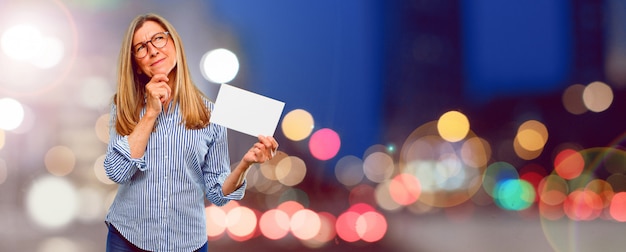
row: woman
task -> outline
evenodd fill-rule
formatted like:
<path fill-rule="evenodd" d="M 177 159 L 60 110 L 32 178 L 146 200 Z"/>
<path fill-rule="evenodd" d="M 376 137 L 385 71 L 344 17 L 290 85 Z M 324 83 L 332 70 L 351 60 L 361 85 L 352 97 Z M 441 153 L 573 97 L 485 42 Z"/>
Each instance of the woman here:
<path fill-rule="evenodd" d="M 111 109 L 111 123 L 110 138 L 104 163 L 107 176 L 119 185 L 117 194 L 106 217 L 106 222 L 109 229 L 106 251 L 208 251 L 204 205 L 205 198 L 216 205 L 224 205 L 230 200 L 239 200 L 244 196 L 246 172 L 252 164 L 264 162 L 272 158 L 278 146 L 274 138 L 261 136 L 231 172 L 228 152 L 226 128 L 208 122 L 213 105 L 191 81 L 181 39 L 171 24 L 159 15 L 149 14 L 136 17 L 131 23 L 124 38 L 120 53 L 117 90 Z"/>

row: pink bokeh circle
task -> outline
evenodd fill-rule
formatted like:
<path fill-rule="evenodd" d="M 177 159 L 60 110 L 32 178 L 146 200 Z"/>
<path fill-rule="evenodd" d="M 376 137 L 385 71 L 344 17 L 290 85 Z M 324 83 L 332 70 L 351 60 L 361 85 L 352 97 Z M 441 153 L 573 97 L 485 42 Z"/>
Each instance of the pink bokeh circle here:
<path fill-rule="evenodd" d="M 311 136 L 309 143 L 309 149 L 311 153 L 316 159 L 321 160 L 328 160 L 336 156 L 341 146 L 341 142 L 338 134 L 334 131 L 328 128 L 324 128 L 317 131 Z"/>

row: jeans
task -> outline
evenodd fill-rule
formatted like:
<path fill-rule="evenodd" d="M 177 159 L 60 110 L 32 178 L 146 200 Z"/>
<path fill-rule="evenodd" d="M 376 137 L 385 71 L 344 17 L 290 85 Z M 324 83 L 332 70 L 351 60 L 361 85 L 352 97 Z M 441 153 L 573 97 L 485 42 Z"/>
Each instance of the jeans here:
<path fill-rule="evenodd" d="M 147 252 L 139 248 L 130 242 L 120 234 L 118 230 L 111 224 L 107 223 L 108 228 L 108 232 L 106 246 L 106 252 Z M 202 247 L 194 252 L 208 252 L 208 241 Z"/>

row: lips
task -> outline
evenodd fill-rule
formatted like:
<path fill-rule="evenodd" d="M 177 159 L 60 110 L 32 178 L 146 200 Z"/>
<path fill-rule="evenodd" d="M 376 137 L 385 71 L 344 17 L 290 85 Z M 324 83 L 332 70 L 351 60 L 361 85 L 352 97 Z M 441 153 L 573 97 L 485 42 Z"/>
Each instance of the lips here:
<path fill-rule="evenodd" d="M 164 61 L 166 59 L 162 58 L 164 59 L 161 59 L 151 64 L 150 65 L 150 66 L 154 66 Z"/>

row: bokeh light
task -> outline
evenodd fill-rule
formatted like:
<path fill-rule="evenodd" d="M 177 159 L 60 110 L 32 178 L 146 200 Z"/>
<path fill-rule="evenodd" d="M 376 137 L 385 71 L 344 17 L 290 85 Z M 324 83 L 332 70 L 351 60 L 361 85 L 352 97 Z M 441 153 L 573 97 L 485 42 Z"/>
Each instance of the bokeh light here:
<path fill-rule="evenodd" d="M 265 212 L 261 217 L 259 223 L 260 230 L 263 235 L 267 238 L 272 240 L 276 240 L 280 239 L 284 237 L 289 233 L 290 229 L 290 218 L 288 214 L 283 211 L 278 209 L 272 209 Z"/>
<path fill-rule="evenodd" d="M 225 211 L 221 208 L 214 205 L 210 205 L 205 208 L 206 224 L 207 234 L 210 240 L 213 240 L 222 236 L 226 230 L 227 223 L 227 219 Z"/>
<path fill-rule="evenodd" d="M 626 192 L 617 192 L 613 197 L 611 201 L 609 209 L 611 217 L 615 220 L 619 222 L 626 222 Z"/>
<path fill-rule="evenodd" d="M 79 252 L 84 250 L 79 244 L 67 238 L 63 237 L 52 237 L 44 240 L 40 243 L 36 252 L 56 252 L 60 251 L 69 252 Z"/>
<path fill-rule="evenodd" d="M 517 156 L 518 157 L 524 160 L 533 160 L 537 158 L 541 155 L 543 149 L 534 150 L 534 151 L 525 148 L 519 143 L 520 138 L 516 137 L 512 142 L 513 148 L 512 148 L 514 152 Z"/>
<path fill-rule="evenodd" d="M 320 231 L 322 224 L 321 220 L 317 213 L 309 209 L 302 209 L 293 214 L 291 218 L 290 226 L 292 234 L 299 239 L 304 240 L 308 240 L 314 238 Z"/>
<path fill-rule="evenodd" d="M 115 182 L 110 179 L 106 174 L 104 167 L 104 165 L 105 155 L 101 155 L 94 161 L 93 170 L 94 174 L 98 181 L 99 181 L 104 184 L 115 184 Z"/>
<path fill-rule="evenodd" d="M 397 202 L 392 196 L 392 192 L 390 191 L 391 187 L 390 185 L 392 181 L 391 180 L 387 180 L 378 184 L 375 189 L 374 197 L 378 206 L 383 209 L 389 212 L 393 212 L 398 211 L 402 209 L 403 205 Z"/>
<path fill-rule="evenodd" d="M 536 193 L 535 195 L 535 190 L 530 183 L 522 179 L 506 179 L 506 180 L 498 182 L 494 190 L 494 193 L 497 205 L 504 209 L 518 211 L 526 209 L 530 207 L 535 201 Z"/>
<path fill-rule="evenodd" d="M 544 177 L 539 186 L 540 196 L 541 201 L 549 205 L 555 206 L 563 203 L 568 192 L 569 188 L 567 182 L 562 177 L 555 175 L 549 175 Z"/>
<path fill-rule="evenodd" d="M 391 177 L 395 170 L 395 165 L 393 160 L 391 156 L 386 153 L 380 152 L 376 152 L 371 154 L 366 157 L 363 163 L 363 172 L 370 181 L 379 183 Z"/>
<path fill-rule="evenodd" d="M 600 207 L 604 208 L 608 207 L 611 201 L 615 194 L 615 193 L 611 185 L 606 181 L 602 179 L 593 179 L 583 188 L 585 189 L 583 190 L 592 192 L 599 196 L 601 201 L 602 201 L 602 206 Z"/>
<path fill-rule="evenodd" d="M 357 220 L 357 231 L 359 235 L 363 241 L 373 243 L 378 241 L 382 239 L 385 235 L 387 231 L 388 226 L 387 222 L 385 218 L 381 213 L 374 211 L 369 211 L 362 214 Z"/>
<path fill-rule="evenodd" d="M 18 128 L 21 124 L 24 118 L 24 109 L 21 103 L 11 98 L 2 98 L 0 101 L 0 129 L 10 131 Z"/>
<path fill-rule="evenodd" d="M 64 176 L 68 174 L 73 171 L 76 162 L 76 158 L 74 153 L 71 149 L 66 146 L 54 146 L 48 150 L 45 156 L 45 160 L 44 160 L 46 168 L 52 175 L 59 176 Z"/>
<path fill-rule="evenodd" d="M 327 160 L 331 159 L 336 156 L 340 149 L 341 143 L 340 137 L 336 132 L 331 129 L 327 128 L 323 128 L 315 132 L 311 137 L 309 143 L 309 149 L 311 153 L 316 159 L 323 160 Z"/>
<path fill-rule="evenodd" d="M 35 3 L 22 1 L 5 1 L 2 10 L 10 10 L 2 14 L 5 31 L 1 31 L 2 50 L 7 57 L 0 57 L 0 63 L 5 71 L 0 91 L 15 96 L 32 96 L 42 94 L 47 91 L 52 91 L 52 87 L 57 87 L 68 75 L 71 70 L 75 70 L 73 65 L 77 58 L 78 46 L 78 31 L 73 14 L 63 1 L 54 0 Z M 86 72 L 84 66 L 79 72 Z M 63 83 L 71 85 L 72 81 Z"/>
<path fill-rule="evenodd" d="M 400 171 L 415 176 L 420 182 L 422 190 L 419 199 L 420 206 L 411 210 L 420 212 L 429 207 L 450 207 L 459 205 L 467 201 L 480 190 L 482 173 L 485 167 L 473 167 L 481 162 L 481 158 L 488 160 L 487 156 L 478 157 L 475 161 L 470 160 L 470 165 L 465 164 L 463 158 L 458 155 L 457 145 L 443 139 L 439 135 L 436 121 L 431 121 L 415 129 L 405 141 L 401 150 L 399 163 Z M 487 146 L 482 146 L 479 140 L 474 140 L 471 147 L 479 149 L 471 150 L 466 148 L 465 153 L 466 157 L 472 152 L 485 155 L 490 152 Z"/>
<path fill-rule="evenodd" d="M 282 159 L 276 166 L 275 174 L 278 181 L 284 185 L 289 186 L 294 186 L 300 183 L 304 180 L 307 171 L 305 162 L 301 159 L 294 156 L 290 156 Z"/>
<path fill-rule="evenodd" d="M 601 112 L 609 108 L 613 101 L 613 92 L 610 86 L 602 82 L 596 81 L 586 86 L 583 92 L 583 100 L 586 106 L 590 111 L 597 112 Z"/>
<path fill-rule="evenodd" d="M 564 210 L 566 214 L 570 219 L 578 221 L 587 221 L 592 220 L 598 217 L 601 212 L 602 207 L 602 203 L 600 197 L 596 194 L 590 191 L 577 189 L 571 192 L 566 199 L 564 203 Z"/>
<path fill-rule="evenodd" d="M 276 166 L 284 159 L 288 158 L 290 157 L 286 153 L 281 151 L 277 151 L 276 155 L 272 159 L 267 162 L 260 164 L 259 170 L 261 174 L 265 178 L 269 180 L 275 181 L 278 179 L 276 173 Z M 288 162 L 287 161 L 286 165 L 290 165 L 292 163 Z"/>
<path fill-rule="evenodd" d="M 539 190 L 539 186 L 544 177 L 546 177 L 548 174 L 545 168 L 539 165 L 534 163 L 530 163 L 521 168 L 519 172 L 519 177 L 524 180 L 531 184 L 535 191 L 536 196 L 537 194 L 536 201 L 540 200 L 539 199 L 540 192 Z"/>
<path fill-rule="evenodd" d="M 2 129 L 0 129 L 0 150 L 2 150 L 5 145 L 6 141 L 6 134 L 4 130 Z"/>
<path fill-rule="evenodd" d="M 330 213 L 326 212 L 321 212 L 316 214 L 320 221 L 320 226 L 319 230 L 315 236 L 309 239 L 303 240 L 302 239 L 302 243 L 307 247 L 317 249 L 323 247 L 327 243 L 333 240 L 336 236 L 335 226 L 336 220 L 335 216 Z"/>
<path fill-rule="evenodd" d="M 75 188 L 68 180 L 58 177 L 44 177 L 34 180 L 30 186 L 26 195 L 26 209 L 29 215 L 34 222 L 42 227 L 54 229 L 60 228 L 69 224 L 76 216 L 78 209 L 78 196 Z"/>
<path fill-rule="evenodd" d="M 389 188 L 390 195 L 393 200 L 399 204 L 406 206 L 412 204 L 418 200 L 421 193 L 421 188 L 420 181 L 414 176 L 410 174 L 402 173 L 396 176 L 390 181 Z"/>
<path fill-rule="evenodd" d="M 548 133 L 547 129 L 544 124 L 538 121 L 534 120 L 529 120 L 519 125 L 516 137 L 521 147 L 529 151 L 537 151 L 543 149 L 548 139 Z"/>
<path fill-rule="evenodd" d="M 179 27 L 180 35 L 192 34 L 195 39 L 185 42 L 191 72 L 215 83 L 238 82 L 269 90 L 295 108 L 282 118 L 281 151 L 269 162 L 252 165 L 247 175 L 246 198 L 220 207 L 207 203 L 205 209 L 208 239 L 215 250 L 236 250 L 245 246 L 260 250 L 362 250 L 366 251 L 463 250 L 443 248 L 453 236 L 463 237 L 479 246 L 465 248 L 489 251 L 507 250 L 508 235 L 524 233 L 523 239 L 513 238 L 533 248 L 548 244 L 558 251 L 595 251 L 620 249 L 613 237 L 618 236 L 626 219 L 626 137 L 619 111 L 623 106 L 624 79 L 607 76 L 596 60 L 609 59 L 615 64 L 613 71 L 626 65 L 625 51 L 615 46 L 624 43 L 609 40 L 611 36 L 623 37 L 620 30 L 601 30 L 608 35 L 606 43 L 591 43 L 573 67 L 558 83 L 535 83 L 531 74 L 518 79 L 523 85 L 505 82 L 495 90 L 483 89 L 470 99 L 457 85 L 473 74 L 473 68 L 455 66 L 466 56 L 454 52 L 462 43 L 449 43 L 445 33 L 404 36 L 392 28 L 386 36 L 373 39 L 406 38 L 412 53 L 398 46 L 387 59 L 417 65 L 390 69 L 370 65 L 357 54 L 363 44 L 371 49 L 371 40 L 354 47 L 334 38 L 366 29 L 352 29 L 353 16 L 329 19 L 334 29 L 324 29 L 325 22 L 300 23 L 305 15 L 293 20 L 301 29 L 284 32 L 286 27 L 262 23 L 273 31 L 254 29 L 246 14 L 229 21 L 234 12 L 228 1 L 205 3 L 201 1 L 176 5 L 181 9 L 203 6 L 220 14 L 206 22 L 206 9 L 179 12 L 184 14 L 163 13 L 177 23 L 194 23 L 200 27 Z M 5 227 L 18 227 L 0 240 L 0 251 L 91 251 L 106 229 L 102 222 L 119 187 L 104 174 L 104 154 L 109 138 L 109 107 L 112 100 L 119 44 L 100 39 L 123 36 L 110 27 L 119 25 L 119 14 L 150 8 L 166 11 L 171 6 L 160 0 L 148 5 L 115 0 L 61 1 L 14 1 L 0 3 L 0 63 L 5 73 L 0 88 L 0 152 L 0 213 Z M 393 7 L 405 7 L 401 13 L 370 13 L 372 6 L 352 12 L 404 18 L 409 13 L 430 13 L 422 21 L 440 20 L 435 9 L 465 12 L 473 6 L 407 2 L 393 3 Z M 592 38 L 598 15 L 607 21 L 624 19 L 603 8 L 587 22 L 584 31 L 563 40 L 567 43 Z M 505 97 L 495 94 L 510 87 L 545 85 L 545 93 L 520 92 Z M 577 2 L 565 9 L 568 17 L 575 15 L 601 5 Z M 489 220 L 510 222 L 512 228 L 494 230 L 482 228 Z M 241 139 L 235 133 L 230 152 L 237 159 Z M 334 58 L 308 58 L 311 51 L 321 57 L 345 55 L 350 67 Z M 356 67 L 367 63 L 379 78 L 372 78 Z M 363 78 L 375 79 L 375 86 L 347 77 L 355 73 Z M 282 34 L 289 34 L 289 47 L 265 48 L 269 44 L 282 46 Z M 344 119 L 364 115 L 368 123 L 346 123 Z M 456 34 L 458 22 L 441 22 L 455 27 L 440 27 Z M 222 48 L 206 52 L 215 45 L 242 49 L 235 52 Z M 257 22 L 272 22 L 281 15 L 270 15 Z M 313 85 L 297 78 L 323 79 Z M 333 36 L 319 36 L 317 30 L 329 30 Z M 261 43 L 241 43 L 237 38 L 257 40 Z M 453 70 L 450 76 L 438 74 L 441 69 Z M 589 241 L 597 245 L 595 250 L 582 244 Z M 581 79 L 601 80 L 582 85 Z M 360 102 L 374 103 L 375 110 Z M 402 26 L 403 33 L 415 26 Z M 254 33 L 239 33 L 242 27 Z M 470 231 L 482 237 L 461 234 Z M 115 22 L 93 22 L 104 18 Z M 480 98 L 491 93 L 493 100 Z M 459 229 L 446 229 L 459 223 Z M 469 71 L 460 76 L 454 71 Z M 419 82 L 437 85 L 412 85 Z M 610 1 L 610 8 L 620 1 Z"/>
<path fill-rule="evenodd" d="M 43 45 L 43 37 L 40 30 L 34 26 L 29 24 L 21 24 L 10 27 L 3 33 L 0 41 L 3 52 L 8 56 L 16 60 L 24 61 L 32 58 L 39 53 Z"/>
<path fill-rule="evenodd" d="M 256 215 L 253 210 L 247 207 L 241 206 L 237 206 L 236 208 L 230 209 L 226 215 L 226 224 L 228 233 L 233 240 L 242 241 L 249 239 L 253 235 L 255 230 L 257 227 L 257 219 Z"/>
<path fill-rule="evenodd" d="M 78 91 L 78 97 L 81 103 L 85 106 L 89 108 L 97 109 L 106 108 L 112 103 L 112 98 L 115 91 L 113 89 L 115 86 L 105 79 L 106 78 L 95 76 L 91 76 L 82 81 L 82 85 Z"/>
<path fill-rule="evenodd" d="M 53 37 L 45 37 L 37 27 L 29 24 L 19 24 L 9 28 L 2 34 L 1 41 L 1 45 L 4 52 L 9 57 L 19 61 L 28 61 L 35 66 L 43 69 L 50 68 L 58 64 L 63 59 L 65 51 L 63 43 L 59 38 Z"/>
<path fill-rule="evenodd" d="M 554 167 L 557 174 L 565 179 L 573 179 L 581 175 L 585 166 L 585 161 L 583 157 L 579 152 L 569 149 L 565 149 L 558 153 L 554 160 Z"/>
<path fill-rule="evenodd" d="M 306 138 L 310 135 L 314 128 L 314 120 L 312 115 L 308 111 L 301 109 L 297 109 L 291 111 L 284 116 L 282 120 L 281 128 L 285 137 L 293 141 L 300 141 Z"/>
<path fill-rule="evenodd" d="M 359 158 L 355 156 L 349 155 L 343 157 L 336 162 L 334 173 L 335 171 L 335 176 L 339 182 L 346 186 L 354 186 L 360 183 L 364 177 L 363 166 L 363 161 Z"/>
<path fill-rule="evenodd" d="M 37 122 L 37 117 L 41 115 L 36 115 L 36 111 L 32 110 L 30 107 L 25 104 L 21 104 L 23 111 L 23 118 L 19 126 L 11 131 L 12 133 L 19 134 L 26 134 L 30 132 L 36 126 Z"/>
<path fill-rule="evenodd" d="M 102 115 L 96 120 L 95 127 L 95 132 L 98 139 L 99 140 L 103 143 L 108 143 L 109 139 L 109 130 L 110 116 L 107 112 L 107 114 Z"/>
<path fill-rule="evenodd" d="M 470 130 L 470 126 L 468 118 L 460 112 L 456 111 L 450 111 L 443 114 L 439 119 L 437 124 L 437 128 L 439 133 L 441 137 L 447 141 L 452 142 L 457 142 L 465 138 Z"/>
<path fill-rule="evenodd" d="M 515 167 L 510 164 L 506 162 L 494 162 L 488 166 L 484 173 L 483 178 L 482 185 L 486 192 L 494 198 L 497 198 L 498 194 L 497 193 L 499 184 L 509 180 L 515 180 L 519 179 L 519 175 Z"/>
<path fill-rule="evenodd" d="M 387 233 L 387 221 L 383 215 L 373 209 L 374 208 L 366 204 L 357 204 L 352 206 L 338 217 L 336 224 L 337 235 L 342 239 L 348 242 L 354 242 L 361 240 L 368 242 L 375 242 L 381 239 Z"/>
<path fill-rule="evenodd" d="M 562 102 L 565 109 L 570 113 L 575 115 L 579 115 L 584 113 L 588 111 L 583 100 L 583 93 L 585 89 L 585 86 L 581 84 L 575 84 L 568 87 L 563 93 L 562 98 Z"/>
<path fill-rule="evenodd" d="M 206 80 L 216 83 L 226 83 L 232 81 L 236 76 L 239 70 L 239 62 L 237 57 L 234 53 L 227 49 L 219 48 L 208 52 L 203 55 L 201 60 L 200 67 L 202 74 Z"/>
<path fill-rule="evenodd" d="M 41 43 L 41 47 L 37 53 L 37 60 L 32 60 L 31 63 L 35 66 L 44 69 L 51 68 L 55 66 L 60 63 L 64 56 L 65 51 L 63 43 L 60 39 L 53 37 L 43 37 Z"/>
<path fill-rule="evenodd" d="M 8 168 L 5 160 L 1 158 L 0 159 L 0 185 L 1 185 L 6 182 L 9 175 Z"/>
<path fill-rule="evenodd" d="M 287 201 L 280 203 L 277 207 L 277 209 L 287 214 L 288 217 L 290 218 L 297 212 L 306 208 L 301 204 L 299 202 L 293 201 Z"/>
<path fill-rule="evenodd" d="M 463 142 L 460 152 L 461 157 L 464 163 L 469 166 L 475 168 L 486 167 L 491 158 L 492 152 L 491 147 L 488 141 L 479 137 L 472 137 Z"/>

